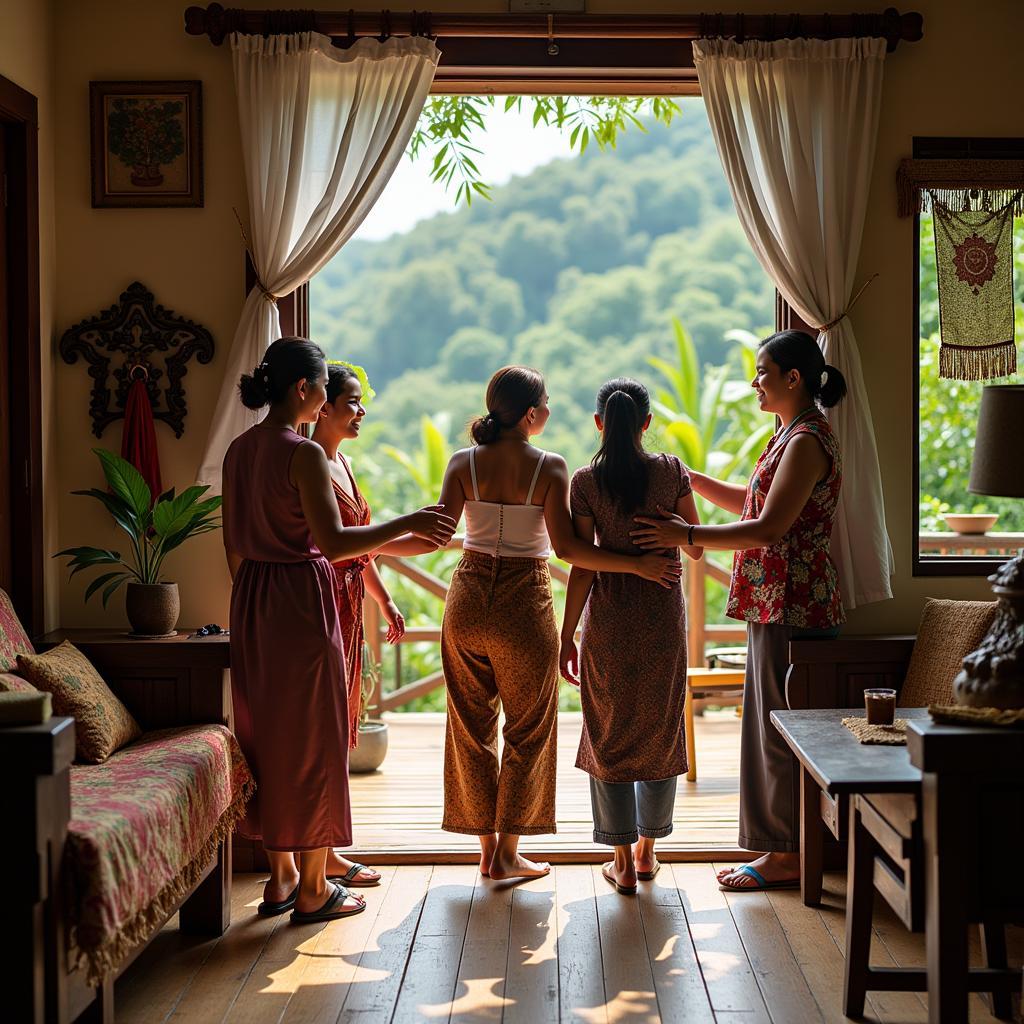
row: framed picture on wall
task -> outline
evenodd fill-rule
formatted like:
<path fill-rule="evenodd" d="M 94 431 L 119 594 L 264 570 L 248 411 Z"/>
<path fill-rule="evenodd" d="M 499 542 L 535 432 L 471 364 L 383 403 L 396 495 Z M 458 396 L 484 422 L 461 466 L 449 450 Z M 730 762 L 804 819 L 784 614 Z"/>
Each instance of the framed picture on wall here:
<path fill-rule="evenodd" d="M 203 207 L 201 81 L 90 81 L 92 207 Z"/>

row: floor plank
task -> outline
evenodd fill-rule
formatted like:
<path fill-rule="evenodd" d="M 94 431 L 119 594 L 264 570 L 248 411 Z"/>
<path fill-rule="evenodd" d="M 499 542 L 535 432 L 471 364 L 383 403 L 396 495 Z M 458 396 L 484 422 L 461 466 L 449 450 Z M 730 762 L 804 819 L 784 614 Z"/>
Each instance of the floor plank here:
<path fill-rule="evenodd" d="M 454 1022 L 501 1021 L 505 1005 L 505 981 L 509 955 L 509 942 L 513 902 L 517 882 L 483 879 L 476 884 L 458 972 L 457 981 L 449 1019 Z"/>
<path fill-rule="evenodd" d="M 410 954 L 420 921 L 433 869 L 429 866 L 410 866 L 397 873 L 380 908 L 359 961 L 355 979 L 359 984 L 351 985 L 338 1021 L 348 1024 L 359 1022 L 374 1024 L 389 1019 L 397 1003 Z"/>
<path fill-rule="evenodd" d="M 661 1019 L 638 900 L 619 895 L 602 876 L 600 865 L 592 865 L 601 942 L 600 951 L 604 977 L 608 1022 L 622 1021 L 658 1023 Z"/>
<path fill-rule="evenodd" d="M 768 1024 L 770 1017 L 724 895 L 720 890 L 711 864 L 670 864 L 662 869 L 671 871 L 682 899 L 694 945 L 713 1009 L 717 1015 L 721 1012 L 742 1012 L 746 1021 Z"/>
<path fill-rule="evenodd" d="M 649 961 L 662 1018 L 671 1021 L 686 1021 L 690 1024 L 714 1024 L 714 1015 L 691 936 L 681 898 L 670 869 L 663 866 L 652 882 L 639 882 L 638 899 Z"/>
<path fill-rule="evenodd" d="M 557 943 L 556 874 L 520 884 L 514 888 L 507 957 L 503 1024 L 559 1024 L 559 977 Z"/>
<path fill-rule="evenodd" d="M 475 888 L 481 877 L 475 865 L 439 865 L 433 870 L 392 1020 L 393 1024 L 411 1024 L 425 1018 L 446 1019 L 455 988 Z"/>
<path fill-rule="evenodd" d="M 558 935 L 559 973 L 559 1002 L 562 1021 L 590 1024 L 606 1024 L 608 1019 L 601 959 L 597 954 L 601 947 L 601 940 L 593 875 L 590 865 L 558 865 L 552 870 L 556 880 L 556 915 Z"/>
<path fill-rule="evenodd" d="M 751 968 L 773 1021 L 780 1024 L 797 1021 L 816 1024 L 824 1019 L 790 946 L 784 930 L 765 892 L 723 893 L 738 932 Z"/>

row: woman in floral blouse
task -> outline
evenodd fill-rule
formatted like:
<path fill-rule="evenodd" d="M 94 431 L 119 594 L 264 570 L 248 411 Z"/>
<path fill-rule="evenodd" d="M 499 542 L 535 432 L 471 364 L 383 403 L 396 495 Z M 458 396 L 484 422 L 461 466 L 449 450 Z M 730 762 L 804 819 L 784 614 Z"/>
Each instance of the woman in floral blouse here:
<path fill-rule="evenodd" d="M 639 517 L 633 535 L 642 548 L 662 548 L 686 544 L 735 551 L 727 614 L 747 622 L 747 659 L 741 741 L 739 844 L 746 849 L 766 852 L 741 868 L 719 872 L 722 887 L 739 891 L 798 886 L 799 778 L 794 758 L 770 721 L 770 712 L 786 708 L 785 685 L 790 638 L 835 635 L 844 617 L 835 567 L 828 552 L 842 478 L 839 444 L 820 408 L 833 406 L 846 394 L 846 384 L 839 370 L 828 365 L 812 336 L 792 329 L 769 336 L 759 346 L 753 382 L 761 410 L 778 416 L 779 426 L 761 454 L 746 488 L 691 471 L 692 489 L 722 509 L 742 515 L 738 522 L 721 525 L 695 525 L 662 510 L 663 519 Z"/>

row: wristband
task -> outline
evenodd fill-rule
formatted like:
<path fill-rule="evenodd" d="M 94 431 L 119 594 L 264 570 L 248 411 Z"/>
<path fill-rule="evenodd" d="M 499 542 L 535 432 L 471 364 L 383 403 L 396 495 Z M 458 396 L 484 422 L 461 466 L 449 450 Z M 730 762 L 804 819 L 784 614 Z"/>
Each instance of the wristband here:
<path fill-rule="evenodd" d="M 687 546 L 693 546 L 693 538 L 694 524 L 691 524 L 688 529 L 687 540 Z"/>

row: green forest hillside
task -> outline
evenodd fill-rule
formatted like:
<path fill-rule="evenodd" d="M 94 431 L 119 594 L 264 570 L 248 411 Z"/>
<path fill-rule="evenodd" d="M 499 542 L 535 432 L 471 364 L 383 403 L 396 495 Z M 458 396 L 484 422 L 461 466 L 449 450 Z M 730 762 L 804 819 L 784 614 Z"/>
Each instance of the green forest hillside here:
<path fill-rule="evenodd" d="M 648 356 L 677 360 L 672 318 L 681 320 L 693 338 L 701 364 L 719 364 L 736 357 L 736 345 L 724 336 L 736 327 L 763 333 L 774 320 L 774 290 L 755 260 L 737 222 L 701 102 L 686 100 L 672 126 L 653 125 L 648 134 L 630 128 L 615 151 L 589 150 L 580 157 L 556 160 L 493 191 L 494 199 L 424 220 L 408 233 L 378 242 L 352 241 L 311 284 L 311 334 L 332 356 L 365 365 L 377 393 L 364 437 L 350 450 L 359 460 L 375 459 L 383 442 L 408 452 L 420 446 L 422 416 L 437 417 L 452 444 L 464 444 L 466 421 L 483 410 L 483 387 L 491 372 L 508 361 L 538 366 L 547 377 L 553 416 L 541 444 L 566 456 L 571 467 L 589 461 L 594 439 L 590 416 L 594 391 L 607 377 L 625 373 L 656 384 Z M 397 494 L 377 495 L 390 505 Z"/>

